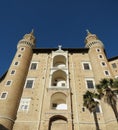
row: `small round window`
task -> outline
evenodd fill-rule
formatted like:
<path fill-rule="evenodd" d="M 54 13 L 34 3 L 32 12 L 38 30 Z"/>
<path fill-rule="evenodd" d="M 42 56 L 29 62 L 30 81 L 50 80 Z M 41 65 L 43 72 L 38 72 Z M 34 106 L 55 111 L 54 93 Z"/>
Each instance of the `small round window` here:
<path fill-rule="evenodd" d="M 20 50 L 23 51 L 26 49 L 23 47 L 21 47 Z"/>

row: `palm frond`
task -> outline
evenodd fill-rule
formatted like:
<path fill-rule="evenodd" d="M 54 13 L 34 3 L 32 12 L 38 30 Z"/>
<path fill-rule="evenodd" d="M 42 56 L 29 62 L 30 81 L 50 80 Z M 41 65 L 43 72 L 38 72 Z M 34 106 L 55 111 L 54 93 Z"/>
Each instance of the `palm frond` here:
<path fill-rule="evenodd" d="M 117 88 L 118 90 L 118 78 L 116 79 L 114 79 L 113 86 L 113 88 Z"/>
<path fill-rule="evenodd" d="M 95 111 L 97 106 L 98 106 L 99 102 L 95 101 L 94 97 L 95 98 L 99 99 L 97 98 L 99 98 L 99 94 L 90 92 L 91 91 L 86 91 L 86 92 L 83 96 L 83 101 L 84 101 L 83 105 L 91 112 L 94 112 Z"/>

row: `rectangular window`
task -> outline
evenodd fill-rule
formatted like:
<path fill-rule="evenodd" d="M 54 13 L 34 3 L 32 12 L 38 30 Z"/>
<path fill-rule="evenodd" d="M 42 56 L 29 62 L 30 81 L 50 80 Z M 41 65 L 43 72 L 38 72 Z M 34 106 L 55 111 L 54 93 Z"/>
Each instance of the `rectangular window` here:
<path fill-rule="evenodd" d="M 32 88 L 33 86 L 33 84 L 34 80 L 27 80 L 25 88 Z"/>
<path fill-rule="evenodd" d="M 89 78 L 91 79 L 87 78 L 86 81 L 86 85 L 88 89 L 94 89 L 95 88 L 95 84 L 93 79 Z"/>
<path fill-rule="evenodd" d="M 112 66 L 113 68 L 117 68 L 117 67 L 116 63 L 113 63 Z"/>
<path fill-rule="evenodd" d="M 12 82 L 13 81 L 9 80 L 6 82 L 6 86 L 10 86 Z"/>
<path fill-rule="evenodd" d="M 93 81 L 92 80 L 88 80 L 87 83 L 87 87 L 90 88 L 94 88 Z"/>
<path fill-rule="evenodd" d="M 85 62 L 84 64 L 83 62 L 83 69 L 86 70 L 91 70 L 91 66 L 89 62 Z"/>
<path fill-rule="evenodd" d="M 29 109 L 29 107 L 31 99 L 29 98 L 22 98 L 20 102 L 19 109 L 19 111 L 28 111 Z"/>
<path fill-rule="evenodd" d="M 89 64 L 88 63 L 84 63 L 84 69 L 86 70 L 90 70 Z"/>
<path fill-rule="evenodd" d="M 25 88 L 33 88 L 34 84 L 34 82 L 35 78 L 27 78 L 25 84 Z"/>
<path fill-rule="evenodd" d="M 2 92 L 0 98 L 2 99 L 6 99 L 8 93 L 6 92 Z"/>
<path fill-rule="evenodd" d="M 37 63 L 32 63 L 30 69 L 32 70 L 36 70 L 37 66 Z"/>

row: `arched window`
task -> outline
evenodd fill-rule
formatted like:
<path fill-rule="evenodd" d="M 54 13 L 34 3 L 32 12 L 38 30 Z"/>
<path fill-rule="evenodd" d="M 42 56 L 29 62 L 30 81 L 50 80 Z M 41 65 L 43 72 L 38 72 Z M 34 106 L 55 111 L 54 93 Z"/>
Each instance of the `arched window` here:
<path fill-rule="evenodd" d="M 51 109 L 60 110 L 67 110 L 66 96 L 65 94 L 59 92 L 54 94 L 53 94 L 51 98 Z"/>

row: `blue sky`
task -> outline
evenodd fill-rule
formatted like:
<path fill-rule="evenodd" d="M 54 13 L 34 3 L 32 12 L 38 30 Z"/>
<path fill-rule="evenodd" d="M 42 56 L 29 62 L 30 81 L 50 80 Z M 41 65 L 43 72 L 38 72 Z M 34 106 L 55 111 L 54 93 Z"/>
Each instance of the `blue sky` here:
<path fill-rule="evenodd" d="M 33 29 L 35 30 L 35 34 L 37 41 L 37 48 L 46 48 L 57 47 L 60 43 L 64 47 L 73 47 L 82 48 L 85 46 L 84 41 L 86 34 L 86 29 L 89 29 L 92 33 L 96 34 L 99 38 L 104 43 L 108 58 L 118 56 L 118 50 L 117 52 L 118 42 L 118 0 L 1 0 L 0 5 L 0 62 L 0 76 L 6 71 L 7 71 L 15 54 L 18 41 L 22 38 L 24 34 L 29 33 Z"/>

